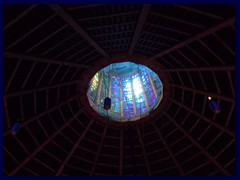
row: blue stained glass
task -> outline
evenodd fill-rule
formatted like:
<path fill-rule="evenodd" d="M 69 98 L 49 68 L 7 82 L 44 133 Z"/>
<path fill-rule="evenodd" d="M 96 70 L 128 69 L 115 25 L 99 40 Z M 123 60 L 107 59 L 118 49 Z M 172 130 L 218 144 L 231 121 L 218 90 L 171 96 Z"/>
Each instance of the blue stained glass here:
<path fill-rule="evenodd" d="M 162 98 L 162 83 L 157 74 L 145 66 L 137 64 L 130 62 L 125 62 L 121 63 L 115 63 L 108 66 L 104 68 L 97 72 L 90 82 L 89 88 L 87 94 L 89 102 L 93 109 L 103 116 L 108 116 L 110 119 L 123 122 L 128 121 L 137 120 L 148 115 L 150 111 L 151 111 L 157 107 Z M 111 109 L 105 110 L 103 107 L 104 100 L 107 96 L 111 98 Z"/>
<path fill-rule="evenodd" d="M 120 114 L 120 102 L 119 104 L 120 100 L 120 79 L 116 77 L 112 77 L 112 87 L 111 91 L 112 91 L 111 97 L 112 101 L 112 108 L 111 108 L 113 112 L 117 113 L 115 114 Z"/>

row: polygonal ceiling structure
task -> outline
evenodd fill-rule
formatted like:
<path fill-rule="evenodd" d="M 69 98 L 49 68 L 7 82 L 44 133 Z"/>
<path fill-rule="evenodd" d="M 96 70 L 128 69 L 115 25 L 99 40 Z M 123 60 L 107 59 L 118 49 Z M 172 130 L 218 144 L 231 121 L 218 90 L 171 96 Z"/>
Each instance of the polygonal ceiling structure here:
<path fill-rule="evenodd" d="M 10 5 L 5 4 L 3 8 L 4 24 L 4 98 L 4 154 L 3 173 L 7 176 L 69 176 L 84 175 L 129 176 L 135 175 L 152 176 L 199 176 L 235 175 L 235 6 L 230 4 L 204 4 L 198 5 L 182 4 L 76 4 L 62 5 L 54 4 Z M 87 84 L 96 72 L 111 63 L 127 61 L 137 62 L 139 58 L 144 66 L 145 65 L 158 74 L 167 90 L 163 90 L 163 100 L 155 110 L 147 117 L 134 122 L 114 123 L 102 118 L 96 113 L 91 108 L 87 100 Z M 214 113 L 209 106 L 208 95 L 221 107 L 220 113 Z M 19 119 L 21 126 L 16 135 L 12 135 L 11 129 Z"/>

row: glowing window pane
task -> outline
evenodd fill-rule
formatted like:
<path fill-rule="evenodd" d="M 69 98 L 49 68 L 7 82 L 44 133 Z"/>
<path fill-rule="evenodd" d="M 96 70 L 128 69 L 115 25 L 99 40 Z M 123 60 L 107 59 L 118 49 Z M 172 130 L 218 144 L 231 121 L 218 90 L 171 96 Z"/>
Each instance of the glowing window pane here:
<path fill-rule="evenodd" d="M 118 121 L 124 121 L 137 120 L 148 115 L 150 111 L 151 111 L 157 107 L 162 98 L 162 83 L 157 74 L 145 66 L 137 64 L 130 62 L 126 62 L 122 63 L 115 63 L 108 66 L 104 68 L 97 72 L 90 82 L 90 85 L 87 94 L 90 104 L 96 112 L 104 116 L 108 116 L 110 119 Z M 107 96 L 111 98 L 111 109 L 107 111 L 103 107 L 104 100 Z"/>

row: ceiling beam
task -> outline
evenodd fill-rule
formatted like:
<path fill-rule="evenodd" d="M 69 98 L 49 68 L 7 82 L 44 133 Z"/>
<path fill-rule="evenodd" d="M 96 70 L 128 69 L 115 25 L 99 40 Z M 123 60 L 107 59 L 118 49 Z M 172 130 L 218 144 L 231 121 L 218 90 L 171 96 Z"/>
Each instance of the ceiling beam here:
<path fill-rule="evenodd" d="M 208 153 L 206 149 L 201 146 L 190 134 L 185 131 L 182 126 L 177 123 L 170 115 L 165 112 L 166 113 L 164 113 L 169 120 L 184 134 L 185 134 L 185 135 L 197 148 L 201 150 L 201 151 L 211 162 L 219 168 L 219 170 L 221 170 L 225 175 L 230 176 L 231 174 L 223 167 L 222 166 L 217 160 L 212 157 L 213 156 Z"/>
<path fill-rule="evenodd" d="M 55 17 L 56 17 L 56 14 L 54 14 L 50 16 L 46 19 L 33 28 L 29 31 L 24 34 L 19 38 L 15 41 L 6 47 L 6 50 L 8 50 L 23 40 L 28 36 L 33 33 L 33 32 L 37 30 L 44 25 L 50 21 Z"/>
<path fill-rule="evenodd" d="M 92 118 L 90 122 L 89 122 L 87 126 L 81 135 L 78 140 L 75 144 L 71 150 L 68 154 L 68 155 L 65 159 L 63 163 L 61 165 L 59 170 L 57 171 L 56 176 L 62 175 L 61 174 L 61 173 L 63 170 L 65 166 L 68 162 L 72 156 L 74 152 L 75 152 L 79 145 L 82 140 L 90 128 L 94 121 L 94 118 Z"/>
<path fill-rule="evenodd" d="M 39 152 L 50 142 L 64 129 L 74 120 L 75 120 L 77 116 L 78 116 L 82 113 L 83 109 L 80 110 L 67 121 L 66 121 L 64 125 L 63 125 L 58 129 L 56 130 L 54 134 L 53 134 L 49 137 L 48 137 L 46 141 L 35 149 L 29 156 L 16 167 L 13 171 L 9 173 L 9 176 L 13 176 L 14 175 L 22 168 L 23 168 L 26 163 L 27 163 Z"/>
<path fill-rule="evenodd" d="M 48 40 L 57 34 L 67 28 L 65 27 L 68 27 L 68 24 L 66 24 L 60 28 L 52 33 L 50 34 L 46 37 L 41 40 L 36 44 L 32 46 L 28 49 L 24 52 L 27 53 L 28 53 L 34 49 Z"/>
<path fill-rule="evenodd" d="M 184 176 L 185 174 L 182 169 L 175 157 L 171 150 L 169 146 L 163 137 L 162 134 L 157 127 L 155 123 L 152 123 L 152 125 L 157 133 L 160 139 L 163 143 L 167 150 L 170 156 L 176 167 L 180 173 L 181 176 Z"/>
<path fill-rule="evenodd" d="M 208 66 L 210 66 L 209 62 L 205 59 L 196 51 L 191 47 L 188 45 L 184 46 L 188 49 L 195 55 L 200 59 Z"/>
<path fill-rule="evenodd" d="M 70 81 L 58 84 L 56 84 L 48 86 L 35 88 L 27 90 L 24 90 L 16 92 L 5 93 L 3 96 L 5 97 L 3 98 L 8 98 L 16 96 L 21 96 L 26 94 L 33 93 L 40 91 L 48 90 L 49 89 L 56 88 L 69 85 L 74 84 L 80 83 L 79 82 L 79 80 L 73 80 L 75 81 Z"/>
<path fill-rule="evenodd" d="M 220 130 L 233 137 L 235 137 L 235 133 L 228 129 L 224 126 L 221 125 L 216 122 L 215 122 L 210 119 L 206 117 L 202 114 L 192 109 L 181 103 L 180 103 L 174 99 L 172 98 L 170 98 L 171 101 L 180 107 L 183 108 L 188 111 L 201 118 L 203 118 L 201 119 L 212 125 Z"/>
<path fill-rule="evenodd" d="M 190 7 L 185 5 L 172 5 L 183 9 L 184 9 L 188 11 L 189 11 L 199 14 L 213 18 L 221 20 L 224 20 L 224 18 L 210 13 L 201 11 Z"/>
<path fill-rule="evenodd" d="M 103 133 L 100 141 L 99 144 L 98 148 L 96 152 L 96 155 L 92 164 L 91 170 L 90 172 L 90 176 L 93 176 L 94 174 L 94 173 L 98 159 L 99 159 L 100 152 L 104 141 L 106 136 L 106 133 L 108 129 L 108 123 L 109 123 L 108 121 L 105 125 Z"/>
<path fill-rule="evenodd" d="M 67 52 L 81 44 L 81 47 L 83 42 L 85 47 L 86 44 L 85 43 L 84 44 L 85 40 L 81 40 L 76 43 L 72 43 L 72 44 L 70 47 L 69 45 L 67 49 L 66 47 L 63 51 L 61 51 L 57 54 L 56 54 L 54 58 L 57 58 L 61 56 Z"/>
<path fill-rule="evenodd" d="M 132 33 L 132 31 L 128 30 L 126 31 L 115 32 L 109 33 L 103 33 L 95 35 L 93 36 L 95 37 L 99 37 L 106 36 L 104 37 L 113 35 L 117 34 L 121 34 Z M 99 42 L 99 41 L 98 40 L 98 42 Z"/>
<path fill-rule="evenodd" d="M 35 68 L 37 64 L 37 62 L 34 62 L 34 63 L 31 68 L 29 72 L 28 73 L 28 74 L 23 83 L 20 89 L 23 90 L 21 89 L 25 89 L 24 88 L 32 74 L 32 73 Z"/>
<path fill-rule="evenodd" d="M 144 147 L 143 136 L 143 134 L 141 134 L 140 127 L 138 126 L 136 126 L 136 131 L 137 129 L 138 136 L 142 151 L 144 159 L 145 162 L 148 175 L 151 176 L 152 175 L 149 163 L 147 156 L 146 151 Z"/>
<path fill-rule="evenodd" d="M 219 24 L 214 27 L 213 27 L 190 38 L 166 50 L 147 59 L 147 60 L 151 60 L 155 59 L 164 55 L 180 48 L 195 41 L 200 39 L 204 37 L 221 29 L 232 24 L 234 21 L 235 23 L 235 18 L 232 18 Z"/>
<path fill-rule="evenodd" d="M 53 46 L 50 48 L 49 48 L 44 52 L 39 56 L 42 56 L 50 52 L 57 47 L 61 45 L 65 42 L 74 37 L 75 35 L 76 37 L 77 32 L 74 33 L 61 41 L 57 43 Z"/>
<path fill-rule="evenodd" d="M 143 5 L 143 7 L 139 16 L 139 17 L 135 31 L 133 37 L 129 50 L 129 54 L 132 54 L 134 50 L 136 45 L 141 33 L 145 22 L 151 7 L 152 6 L 148 4 L 144 4 L 146 5 Z"/>
<path fill-rule="evenodd" d="M 235 99 L 235 82 L 232 78 L 231 76 L 231 72 L 229 71 L 227 71 L 228 77 L 228 79 L 230 83 L 232 94 L 232 95 Z M 235 74 L 234 72 L 234 76 L 235 78 Z"/>
<path fill-rule="evenodd" d="M 129 21 L 129 22 L 120 23 L 107 25 L 99 26 L 97 26 L 86 28 L 88 30 L 94 30 L 106 28 L 114 27 L 126 25 L 130 25 L 135 26 L 133 25 L 137 22 L 133 21 Z"/>
<path fill-rule="evenodd" d="M 50 59 L 39 57 L 32 56 L 20 54 L 16 53 L 6 52 L 2 55 L 4 55 L 4 57 L 17 59 L 27 60 L 37 62 L 42 62 L 46 63 L 57 64 L 71 66 L 86 68 L 88 68 L 91 66 L 75 63 L 62 61 L 51 59 Z"/>
<path fill-rule="evenodd" d="M 217 54 L 205 43 L 200 39 L 197 41 L 204 47 L 217 59 L 219 59 L 217 60 L 221 62 L 221 64 L 225 65 L 225 63 L 223 59 Z"/>
<path fill-rule="evenodd" d="M 28 124 L 45 115 L 46 115 L 55 110 L 75 99 L 77 100 L 78 96 L 73 96 L 75 97 L 72 97 L 61 103 L 59 103 L 55 106 L 50 108 L 51 109 L 47 109 L 47 110 L 32 117 L 26 121 L 22 122 L 21 125 L 21 126 L 25 127 L 23 126 L 27 126 L 27 124 Z M 5 132 L 4 133 L 4 137 L 11 133 L 11 130 L 10 129 Z M 36 95 L 35 96 L 36 98 Z"/>
<path fill-rule="evenodd" d="M 66 58 L 65 59 L 66 61 L 70 61 L 68 60 L 83 52 L 88 49 L 90 49 L 90 45 L 88 45 L 84 47 L 79 49 L 79 51 L 77 51 Z M 84 52 L 84 54 L 85 54 L 85 53 Z"/>
<path fill-rule="evenodd" d="M 5 97 L 3 97 L 4 109 L 5 114 L 6 116 L 6 120 L 4 120 L 4 124 L 7 123 L 7 128 L 11 128 L 11 124 L 9 116 L 9 112 L 7 102 Z"/>
<path fill-rule="evenodd" d="M 175 50 L 183 57 L 184 57 L 184 59 L 190 63 L 193 67 L 197 67 L 197 65 L 188 58 L 184 53 L 179 50 Z"/>
<path fill-rule="evenodd" d="M 74 5 L 71 7 L 67 8 L 67 10 L 72 11 L 73 10 L 77 10 L 82 9 L 95 7 L 100 6 L 106 5 L 104 4 L 89 4 L 87 5 L 88 4 L 79 6 Z"/>
<path fill-rule="evenodd" d="M 233 56 L 235 56 L 235 52 L 228 46 L 230 45 L 225 44 L 227 43 L 223 41 L 225 40 L 223 40 L 215 33 L 213 33 L 214 37 L 228 50 Z"/>
<path fill-rule="evenodd" d="M 35 8 L 38 6 L 35 4 L 33 5 L 32 5 L 21 13 L 22 14 L 17 15 L 15 19 L 14 19 L 4 26 L 3 30 L 5 31 L 7 29 L 19 20 L 26 15 Z M 11 6 L 10 4 L 9 6 Z"/>
<path fill-rule="evenodd" d="M 152 14 L 159 17 L 166 19 L 167 19 L 178 22 L 184 24 L 197 28 L 203 29 L 206 28 L 202 25 L 201 25 L 194 23 L 184 20 L 177 18 L 171 17 L 167 15 L 165 15 L 155 12 L 151 12 L 151 14 Z"/>
<path fill-rule="evenodd" d="M 216 66 L 212 67 L 211 66 L 207 67 L 198 67 L 194 68 L 196 67 L 190 68 L 172 68 L 162 69 L 162 71 L 167 72 L 183 72 L 188 71 L 186 72 L 195 71 L 224 71 L 235 70 L 235 66 Z"/>
<path fill-rule="evenodd" d="M 170 41 L 180 42 L 180 40 L 178 40 L 178 39 L 163 35 L 158 34 L 160 33 L 155 33 L 147 31 L 143 31 L 143 35 L 144 34 L 150 35 L 158 37 L 165 39 L 169 41 L 172 40 Z"/>
<path fill-rule="evenodd" d="M 59 65 L 57 69 L 56 68 L 54 75 L 53 73 L 52 77 L 49 77 L 49 80 L 48 85 L 50 85 L 55 78 L 56 76 L 59 72 L 59 71 L 62 67 L 62 65 Z"/>
<path fill-rule="evenodd" d="M 86 32 L 75 22 L 73 18 L 68 15 L 60 6 L 61 5 L 55 5 L 57 4 L 53 5 L 54 4 L 50 5 L 49 6 L 63 19 L 75 30 L 85 39 L 94 47 L 95 47 L 97 51 L 103 55 L 104 57 L 109 58 L 110 56 L 107 52 L 98 45 Z"/>
<path fill-rule="evenodd" d="M 48 64 L 47 65 L 42 72 L 41 76 L 39 77 L 37 83 L 36 82 L 35 87 L 38 87 L 43 78 L 48 70 L 51 64 L 50 63 Z M 61 66 L 60 64 L 59 66 Z"/>
<path fill-rule="evenodd" d="M 161 29 L 174 32 L 180 34 L 187 36 L 188 36 L 192 35 L 189 33 L 174 29 L 160 25 L 147 22 L 145 24 L 155 27 Z"/>
<path fill-rule="evenodd" d="M 104 15 L 91 17 L 83 18 L 76 20 L 79 22 L 93 20 L 101 19 L 106 18 L 118 16 L 118 17 L 121 16 L 133 14 L 135 14 L 139 12 L 138 10 L 134 10 L 136 11 L 124 12 L 113 14 Z"/>
<path fill-rule="evenodd" d="M 19 66 L 20 66 L 20 65 L 22 61 L 21 58 L 17 63 L 14 69 L 14 71 L 13 71 L 11 76 L 7 83 L 6 87 L 4 88 L 4 92 L 7 92 L 10 86 L 13 79 L 14 78 Z"/>

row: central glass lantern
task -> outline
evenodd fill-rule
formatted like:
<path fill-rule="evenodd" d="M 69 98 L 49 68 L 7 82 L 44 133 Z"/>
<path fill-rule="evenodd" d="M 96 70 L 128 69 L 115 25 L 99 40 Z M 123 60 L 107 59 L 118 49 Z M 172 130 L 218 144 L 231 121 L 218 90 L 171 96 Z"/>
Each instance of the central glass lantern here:
<path fill-rule="evenodd" d="M 143 65 L 130 62 L 122 62 L 120 63 L 115 63 L 111 64 L 97 72 L 91 80 L 89 86 L 87 93 L 88 100 L 92 108 L 99 114 L 113 120 L 121 122 L 138 120 L 146 116 L 153 110 L 158 106 L 163 96 L 163 86 L 161 81 L 157 74 L 147 67 Z M 104 100 L 108 96 L 111 100 L 111 108 L 108 110 L 104 109 Z"/>

